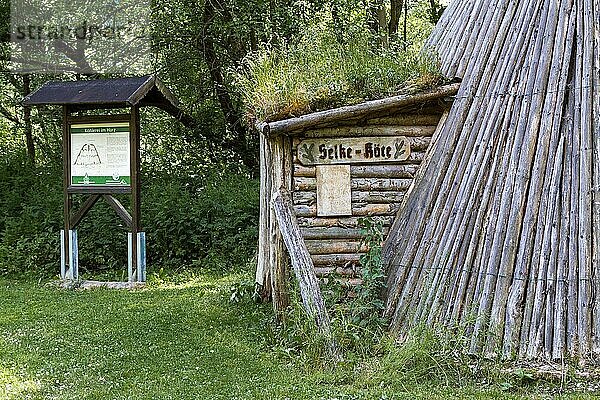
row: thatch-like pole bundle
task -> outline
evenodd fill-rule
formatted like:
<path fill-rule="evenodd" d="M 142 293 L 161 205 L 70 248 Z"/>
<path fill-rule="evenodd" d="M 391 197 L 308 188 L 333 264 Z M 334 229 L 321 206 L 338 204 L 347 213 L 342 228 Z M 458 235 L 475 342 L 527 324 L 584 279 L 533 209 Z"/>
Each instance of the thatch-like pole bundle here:
<path fill-rule="evenodd" d="M 560 359 L 568 355 L 590 360 L 600 353 L 600 131 L 599 64 L 600 48 L 600 0 L 453 0 L 427 44 L 439 52 L 445 75 L 463 77 L 463 82 L 447 120 L 428 159 L 396 219 L 383 251 L 389 277 L 386 313 L 392 320 L 392 329 L 400 334 L 418 323 L 463 328 L 470 339 L 470 352 L 508 357 Z"/>

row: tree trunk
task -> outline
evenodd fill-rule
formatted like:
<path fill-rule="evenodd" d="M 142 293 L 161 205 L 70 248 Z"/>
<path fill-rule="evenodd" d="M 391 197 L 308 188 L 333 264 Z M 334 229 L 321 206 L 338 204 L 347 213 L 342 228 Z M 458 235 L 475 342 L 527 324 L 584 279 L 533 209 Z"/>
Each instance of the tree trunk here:
<path fill-rule="evenodd" d="M 397 36 L 399 25 L 400 17 L 402 13 L 404 3 L 403 0 L 390 0 L 390 10 L 389 33 L 390 39 L 396 38 Z"/>
<path fill-rule="evenodd" d="M 364 3 L 367 10 L 367 26 L 375 38 L 378 45 L 387 45 L 387 30 L 386 9 L 382 0 L 375 0 L 373 1 L 365 1 Z"/>
<path fill-rule="evenodd" d="M 404 1 L 404 12 L 403 31 L 403 40 L 405 51 L 407 48 L 407 33 L 408 5 L 408 0 Z"/>
<path fill-rule="evenodd" d="M 254 171 L 258 165 L 257 160 L 257 150 L 254 145 L 250 146 L 250 141 L 247 137 L 247 129 L 243 126 L 241 113 L 236 108 L 226 85 L 218 55 L 216 53 L 214 40 L 211 30 L 215 15 L 215 6 L 211 0 L 206 0 L 202 20 L 204 34 L 201 49 L 208 67 L 210 75 L 217 97 L 220 106 L 225 118 L 226 122 L 233 134 L 233 139 L 229 140 L 225 140 L 225 144 L 230 146 L 240 157 L 245 166 Z"/>
<path fill-rule="evenodd" d="M 31 106 L 23 106 L 23 114 L 24 132 L 26 140 L 26 144 L 27 152 L 28 159 L 31 165 L 35 165 L 35 148 L 32 131 L 31 114 Z M 23 78 L 23 91 L 22 93 L 24 97 L 31 93 L 31 76 L 28 74 L 24 74 L 22 78 Z"/>

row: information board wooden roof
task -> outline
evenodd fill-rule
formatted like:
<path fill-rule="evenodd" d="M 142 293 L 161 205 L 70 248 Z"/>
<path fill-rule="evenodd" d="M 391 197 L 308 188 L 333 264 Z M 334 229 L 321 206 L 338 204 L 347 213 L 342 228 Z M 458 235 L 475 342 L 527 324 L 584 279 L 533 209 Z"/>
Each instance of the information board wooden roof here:
<path fill-rule="evenodd" d="M 104 108 L 116 108 L 136 106 L 155 106 L 166 110 L 171 113 L 179 108 L 177 100 L 163 83 L 154 75 L 113 79 L 103 79 L 83 81 L 51 81 L 46 83 L 37 90 L 23 99 L 23 105 L 66 105 L 81 109 Z"/>

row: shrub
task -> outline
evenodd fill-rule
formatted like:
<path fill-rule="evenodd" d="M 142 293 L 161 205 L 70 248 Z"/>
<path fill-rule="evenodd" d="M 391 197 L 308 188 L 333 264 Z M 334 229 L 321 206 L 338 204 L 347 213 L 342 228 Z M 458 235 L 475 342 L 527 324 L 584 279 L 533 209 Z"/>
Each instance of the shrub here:
<path fill-rule="evenodd" d="M 58 270 L 60 256 L 59 238 L 58 233 L 60 229 L 62 217 L 62 198 L 61 179 L 56 167 L 34 168 L 29 165 L 24 154 L 17 153 L 5 160 L 0 169 L 0 273 L 24 275 L 47 275 Z"/>
<path fill-rule="evenodd" d="M 378 218 L 361 218 L 359 222 L 363 236 L 363 241 L 369 249 L 367 253 L 363 254 L 360 259 L 361 271 L 361 283 L 351 288 L 347 288 L 351 293 L 346 292 L 345 297 L 338 298 L 332 307 L 333 323 L 339 343 L 346 351 L 363 356 L 381 352 L 380 342 L 387 327 L 387 319 L 383 318 L 384 303 L 380 296 L 385 286 L 385 275 L 383 269 L 381 256 L 383 240 L 383 221 Z M 331 280 L 334 286 L 340 284 L 341 280 Z"/>
<path fill-rule="evenodd" d="M 147 234 L 149 268 L 162 267 L 178 270 L 184 268 L 200 267 L 223 272 L 244 266 L 254 253 L 257 240 L 258 204 L 258 182 L 226 170 L 195 179 L 196 185 L 190 185 L 189 177 L 154 178 L 145 180 L 142 191 L 142 225 Z M 53 277 L 59 272 L 60 249 L 60 232 L 63 223 L 62 172 L 59 168 L 28 168 L 25 157 L 14 157 L 0 167 L 0 275 L 32 275 L 38 277 Z M 106 279 L 126 279 L 127 251 L 127 229 L 113 210 L 101 199 L 89 212 L 78 227 L 80 272 L 82 276 Z M 73 208 L 78 208 L 85 196 L 75 196 Z M 118 197 L 125 206 L 129 206 L 129 196 Z"/>
<path fill-rule="evenodd" d="M 182 267 L 197 266 L 214 270 L 226 271 L 245 263 L 255 252 L 258 235 L 258 182 L 236 174 L 227 174 L 221 177 L 212 175 L 205 179 L 205 186 L 188 188 L 176 181 L 159 180 L 149 187 L 145 193 L 143 207 L 145 214 L 144 222 L 147 233 L 149 263 L 177 269 Z"/>

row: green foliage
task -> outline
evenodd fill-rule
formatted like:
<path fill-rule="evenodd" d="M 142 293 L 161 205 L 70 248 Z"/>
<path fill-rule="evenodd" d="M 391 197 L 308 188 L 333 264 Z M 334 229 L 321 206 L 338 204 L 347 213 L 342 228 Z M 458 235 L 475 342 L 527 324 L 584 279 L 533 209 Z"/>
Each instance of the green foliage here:
<path fill-rule="evenodd" d="M 240 303 L 251 299 L 258 302 L 259 296 L 256 290 L 254 280 L 248 279 L 242 279 L 230 287 L 230 301 L 234 303 Z"/>
<path fill-rule="evenodd" d="M 330 298 L 332 321 L 336 334 L 336 338 L 341 347 L 351 355 L 355 354 L 361 357 L 381 352 L 381 341 L 387 326 L 387 320 L 383 317 L 384 303 L 381 296 L 385 286 L 385 276 L 382 265 L 381 255 L 383 240 L 383 223 L 381 219 L 375 218 L 361 218 L 359 222 L 363 236 L 363 241 L 369 250 L 360 257 L 361 273 L 361 282 L 353 287 L 345 287 L 343 280 L 334 278 L 330 279 L 329 285 L 334 286 L 333 290 L 325 291 L 325 293 L 337 293 L 332 300 Z M 335 290 L 335 286 L 341 287 Z"/>
<path fill-rule="evenodd" d="M 383 239 L 383 222 L 376 218 L 362 218 L 360 222 L 364 237 L 364 242 L 370 250 L 360 258 L 362 283 L 350 287 L 341 277 L 329 276 L 322 286 L 322 291 L 331 319 L 334 340 L 347 359 L 354 360 L 382 353 L 385 345 L 382 341 L 387 325 L 387 320 L 382 317 L 384 304 L 380 296 L 385 286 L 385 280 L 381 260 L 381 254 Z M 291 305 L 286 316 L 285 324 L 274 331 L 272 339 L 289 354 L 300 356 L 310 362 L 326 359 L 325 346 L 325 338 L 317 332 L 314 322 L 307 319 L 301 304 L 298 285 L 292 285 Z"/>
<path fill-rule="evenodd" d="M 28 164 L 25 154 L 18 153 L 13 157 L 5 160 L 0 169 L 0 274 L 38 275 L 58 272 L 58 262 L 60 258 L 60 247 L 58 234 L 62 218 L 62 192 L 60 188 L 61 182 L 60 177 L 55 168 L 49 167 L 45 169 L 32 167 Z"/>
<path fill-rule="evenodd" d="M 240 74 L 238 82 L 243 94 L 248 120 L 272 121 L 300 115 L 315 111 L 382 97 L 422 90 L 442 83 L 437 58 L 433 55 L 413 50 L 404 51 L 399 43 L 393 43 L 389 48 L 373 47 L 370 36 L 362 30 L 348 33 L 348 39 L 341 42 L 333 29 L 330 14 L 322 12 L 306 29 L 300 39 L 280 49 L 269 48 L 246 57 L 247 73 Z"/>
<path fill-rule="evenodd" d="M 385 276 L 382 264 L 382 247 L 384 239 L 383 232 L 383 220 L 379 218 L 360 218 L 359 223 L 361 228 L 362 240 L 369 250 L 365 254 L 361 255 L 360 261 L 362 282 L 356 286 L 355 291 L 356 296 L 352 302 L 352 322 L 363 327 L 371 327 L 376 330 L 380 330 L 386 325 L 387 321 L 381 316 L 384 309 L 384 303 L 381 298 L 382 292 L 385 288 Z"/>
<path fill-rule="evenodd" d="M 291 361 L 295 360 L 301 364 L 308 365 L 322 364 L 326 359 L 325 344 L 325 338 L 318 331 L 314 321 L 308 319 L 301 303 L 299 292 L 299 287 L 296 285 L 292 287 L 292 292 L 290 298 L 291 304 L 286 313 L 285 318 L 285 323 L 281 324 L 276 323 L 274 316 L 271 318 L 267 326 L 266 333 L 267 342 L 270 348 L 275 350 L 280 356 Z"/>
<path fill-rule="evenodd" d="M 471 360 L 464 350 L 469 346 L 466 338 L 456 332 L 447 330 L 436 331 L 426 327 L 416 327 L 409 332 L 401 344 L 391 342 L 382 360 L 383 370 L 387 380 L 400 379 L 414 383 L 425 380 L 445 385 L 455 382 L 461 383 L 483 377 L 485 375 L 481 365 L 475 360 Z"/>
<path fill-rule="evenodd" d="M 212 174 L 197 179 L 194 183 L 162 179 L 155 180 L 152 185 L 148 185 L 143 197 L 144 226 L 147 232 L 147 240 L 149 248 L 148 263 L 174 269 L 179 269 L 192 266 L 221 271 L 227 271 L 245 264 L 255 251 L 258 235 L 258 182 L 241 175 L 231 173 L 222 175 Z"/>
<path fill-rule="evenodd" d="M 525 368 L 517 368 L 511 371 L 504 377 L 507 378 L 499 383 L 501 390 L 506 391 L 514 391 L 520 388 L 524 387 L 531 386 L 535 383 L 537 379 L 534 374 L 533 370 Z"/>
<path fill-rule="evenodd" d="M 265 334 L 271 306 L 245 302 L 233 303 L 229 301 L 231 284 L 249 277 L 237 274 L 220 277 L 204 274 L 193 276 L 184 275 L 163 276 L 163 282 L 154 284 L 142 290 L 62 290 L 28 281 L 8 281 L 0 278 L 0 398 L 9 400 L 26 399 L 234 399 L 250 400 L 259 399 L 338 399 L 342 400 L 373 399 L 538 399 L 542 398 L 595 399 L 595 382 L 577 382 L 570 376 L 562 389 L 552 385 L 514 387 L 510 393 L 504 392 L 491 380 L 466 372 L 473 361 L 461 359 L 466 365 L 448 366 L 450 370 L 458 368 L 467 374 L 454 380 L 453 373 L 437 367 L 429 358 L 447 356 L 442 339 L 427 339 L 421 344 L 419 335 L 414 335 L 413 351 L 392 348 L 383 358 L 371 358 L 355 363 L 342 363 L 334 367 L 322 367 L 280 347 L 271 348 Z"/>
<path fill-rule="evenodd" d="M 152 178 L 145 181 L 142 192 L 142 225 L 147 233 L 149 269 L 164 267 L 168 269 L 205 268 L 222 272 L 245 266 L 254 253 L 257 239 L 258 201 L 258 182 L 245 176 L 222 170 L 219 174 L 215 173 L 195 178 L 173 176 L 169 179 Z M 58 273 L 60 254 L 59 233 L 63 225 L 62 174 L 59 168 L 30 167 L 24 155 L 5 161 L 0 170 L 0 274 L 52 277 Z M 127 262 L 127 230 L 123 223 L 108 205 L 100 200 L 89 212 L 78 227 L 80 270 L 84 277 L 124 280 Z M 76 195 L 73 208 L 79 207 L 85 197 Z M 129 205 L 128 196 L 119 197 L 125 206 Z"/>

